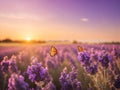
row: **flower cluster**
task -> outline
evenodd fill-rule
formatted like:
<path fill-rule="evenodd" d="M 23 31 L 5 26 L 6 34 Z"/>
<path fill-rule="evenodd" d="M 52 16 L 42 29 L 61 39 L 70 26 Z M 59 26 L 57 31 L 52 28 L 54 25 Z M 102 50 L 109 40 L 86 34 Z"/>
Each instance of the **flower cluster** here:
<path fill-rule="evenodd" d="M 15 73 L 18 72 L 18 68 L 16 62 L 16 57 L 14 56 L 12 56 L 9 60 L 7 56 L 5 56 L 1 63 L 1 70 L 6 73 L 8 72 L 12 72 L 10 73 L 15 72 Z"/>
<path fill-rule="evenodd" d="M 61 90 L 82 90 L 81 85 L 81 84 L 77 79 L 77 73 L 75 69 L 76 68 L 72 68 L 72 71 L 68 73 L 67 74 L 67 70 L 66 66 L 63 70 L 63 72 L 61 72 L 61 75 L 59 79 L 61 86 Z"/>
<path fill-rule="evenodd" d="M 81 66 L 89 66 L 91 62 L 90 60 L 90 56 L 88 52 L 84 51 L 85 52 L 78 52 L 78 58 L 79 62 L 83 65 Z"/>
<path fill-rule="evenodd" d="M 56 88 L 54 84 L 53 84 L 51 80 L 44 88 L 41 89 L 44 90 L 56 90 Z"/>
<path fill-rule="evenodd" d="M 4 72 L 8 72 L 9 64 L 8 57 L 6 55 L 0 64 L 1 64 L 1 70 Z"/>
<path fill-rule="evenodd" d="M 31 64 L 31 66 L 28 66 L 27 73 L 29 75 L 29 79 L 33 82 L 38 82 L 43 81 L 45 83 L 49 82 L 50 80 L 51 79 L 49 74 L 47 68 L 44 68 L 41 63 L 35 63 Z"/>
<path fill-rule="evenodd" d="M 117 77 L 117 78 L 114 83 L 114 87 L 118 89 L 120 89 L 120 77 Z"/>
<path fill-rule="evenodd" d="M 21 75 L 16 74 L 12 74 L 8 81 L 8 90 L 29 90 L 29 85 L 24 81 L 24 77 Z"/>
<path fill-rule="evenodd" d="M 87 45 L 81 44 L 81 45 L 86 48 L 82 48 L 81 46 L 78 46 L 78 51 L 76 48 L 78 44 L 66 45 L 61 45 L 56 45 L 57 47 L 57 53 L 58 54 L 53 57 L 49 54 L 49 46 L 45 45 L 40 46 L 36 45 L 28 47 L 21 52 L 14 53 L 17 56 L 13 56 L 9 58 L 5 55 L 11 56 L 13 54 L 11 51 L 8 54 L 6 53 L 2 55 L 1 56 L 2 50 L 0 46 L 0 90 L 52 90 L 83 90 L 81 89 L 88 90 L 113 90 L 120 89 L 120 47 L 119 45 L 115 45 L 113 49 L 113 45 L 108 45 L 108 44 L 101 47 L 101 44 L 95 44 Z M 63 67 L 67 67 L 65 68 L 63 70 Z M 71 69 L 70 67 L 72 67 L 72 71 Z M 4 58 L 2 57 L 5 56 Z"/>
<path fill-rule="evenodd" d="M 98 68 L 96 64 L 93 64 L 92 59 L 91 61 L 90 54 L 86 51 L 82 51 L 84 52 L 78 52 L 78 59 L 81 64 L 86 72 L 92 75 L 96 74 L 98 70 Z"/>
<path fill-rule="evenodd" d="M 12 72 L 16 72 L 17 74 L 18 70 L 18 69 L 16 61 L 16 56 L 12 56 L 10 60 L 9 61 L 9 71 Z"/>
<path fill-rule="evenodd" d="M 120 53 L 119 49 L 113 48 L 112 52 L 113 54 L 116 58 L 116 59 L 120 58 Z"/>
<path fill-rule="evenodd" d="M 57 55 L 56 57 L 52 57 L 49 55 L 48 54 L 45 60 L 45 65 L 49 68 L 56 69 L 59 65 L 58 66 L 58 61 L 56 61 L 56 59 Z M 57 59 L 58 59 L 58 58 L 57 57 Z"/>
<path fill-rule="evenodd" d="M 86 72 L 87 72 L 92 75 L 96 74 L 98 72 L 98 68 L 97 65 L 92 65 L 94 66 L 88 66 L 90 67 L 86 68 Z"/>
<path fill-rule="evenodd" d="M 104 53 L 103 55 L 99 56 L 99 58 L 98 59 L 101 64 L 102 67 L 108 68 L 110 60 L 111 60 L 111 58 L 108 54 Z"/>

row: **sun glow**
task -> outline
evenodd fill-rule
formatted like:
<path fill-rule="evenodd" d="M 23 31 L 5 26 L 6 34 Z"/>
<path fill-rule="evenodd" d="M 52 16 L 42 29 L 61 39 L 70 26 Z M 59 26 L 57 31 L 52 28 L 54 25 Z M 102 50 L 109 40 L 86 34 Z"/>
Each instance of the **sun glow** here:
<path fill-rule="evenodd" d="M 29 41 L 27 42 L 31 41 L 31 38 L 30 37 L 26 37 L 26 41 Z"/>

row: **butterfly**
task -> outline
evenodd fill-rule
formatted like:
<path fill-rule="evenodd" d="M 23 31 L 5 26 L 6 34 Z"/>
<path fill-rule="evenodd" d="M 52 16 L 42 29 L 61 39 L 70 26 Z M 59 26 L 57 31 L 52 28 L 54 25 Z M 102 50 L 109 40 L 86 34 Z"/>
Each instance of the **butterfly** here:
<path fill-rule="evenodd" d="M 78 46 L 78 51 L 81 52 L 85 49 L 84 48 L 80 46 Z"/>
<path fill-rule="evenodd" d="M 53 46 L 51 46 L 50 55 L 52 57 L 56 55 L 57 55 L 57 49 Z"/>

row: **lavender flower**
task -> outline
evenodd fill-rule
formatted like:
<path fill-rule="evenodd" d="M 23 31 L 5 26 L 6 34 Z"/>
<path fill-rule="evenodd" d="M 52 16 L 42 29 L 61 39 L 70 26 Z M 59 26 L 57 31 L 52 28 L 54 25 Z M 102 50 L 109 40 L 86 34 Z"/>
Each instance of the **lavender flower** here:
<path fill-rule="evenodd" d="M 56 90 L 56 88 L 54 84 L 53 84 L 51 80 L 44 88 L 41 89 L 44 90 Z"/>
<path fill-rule="evenodd" d="M 82 90 L 80 82 L 77 80 L 77 71 L 76 73 L 75 69 L 71 69 L 73 70 L 69 73 L 67 73 L 67 68 L 64 68 L 62 73 L 61 74 L 60 78 L 59 79 L 61 86 L 61 90 Z"/>
<path fill-rule="evenodd" d="M 81 84 L 76 78 L 73 83 L 73 86 L 74 90 L 82 90 Z"/>
<path fill-rule="evenodd" d="M 6 73 L 9 72 L 13 73 L 11 72 L 17 72 L 18 70 L 18 68 L 16 62 L 16 56 L 13 55 L 10 59 L 9 61 L 7 56 L 5 57 L 4 58 L 1 63 L 1 70 Z"/>
<path fill-rule="evenodd" d="M 114 47 L 112 52 L 113 54 L 116 58 L 116 59 L 120 58 L 120 53 L 119 49 L 117 49 Z"/>
<path fill-rule="evenodd" d="M 51 55 L 47 55 L 45 62 L 45 65 L 49 68 L 55 69 L 57 64 L 56 63 L 55 58 L 50 56 Z"/>
<path fill-rule="evenodd" d="M 8 72 L 9 64 L 8 57 L 6 55 L 0 64 L 1 64 L 1 69 L 2 71 L 7 73 Z"/>
<path fill-rule="evenodd" d="M 28 66 L 27 73 L 29 75 L 29 79 L 33 82 L 37 82 L 44 81 L 42 82 L 46 83 L 50 81 L 50 76 L 48 72 L 47 68 L 44 68 L 41 63 L 35 63 L 30 66 Z"/>
<path fill-rule="evenodd" d="M 90 60 L 90 54 L 89 56 L 88 52 L 79 52 L 78 55 L 78 59 L 82 65 L 83 66 L 89 66 L 91 61 Z"/>
<path fill-rule="evenodd" d="M 47 55 L 46 59 L 45 57 L 45 65 L 49 68 L 54 69 L 58 69 L 60 66 L 61 61 L 59 59 L 60 57 L 58 55 L 54 57 L 51 57 L 50 55 Z"/>
<path fill-rule="evenodd" d="M 106 68 L 109 66 L 109 63 L 111 59 L 109 55 L 107 54 L 105 54 L 99 57 L 99 62 L 101 62 L 101 65 Z"/>
<path fill-rule="evenodd" d="M 95 65 L 88 67 L 86 70 L 89 74 L 93 75 L 97 73 L 98 72 L 97 65 Z"/>
<path fill-rule="evenodd" d="M 24 77 L 21 75 L 16 74 L 12 74 L 8 81 L 8 90 L 29 90 L 29 88 L 28 84 L 24 81 Z"/>
<path fill-rule="evenodd" d="M 117 78 L 114 83 L 114 87 L 118 89 L 120 89 L 120 77 L 117 77 Z"/>
<path fill-rule="evenodd" d="M 12 56 L 10 60 L 9 61 L 9 71 L 12 72 L 16 72 L 17 74 L 18 70 L 18 69 L 16 61 L 16 56 Z"/>

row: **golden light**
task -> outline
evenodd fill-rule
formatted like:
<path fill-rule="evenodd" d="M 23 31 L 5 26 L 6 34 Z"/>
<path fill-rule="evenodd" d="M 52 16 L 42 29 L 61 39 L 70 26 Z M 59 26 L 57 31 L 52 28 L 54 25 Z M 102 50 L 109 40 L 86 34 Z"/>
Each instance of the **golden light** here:
<path fill-rule="evenodd" d="M 30 37 L 26 37 L 26 41 L 29 41 L 27 42 L 31 41 L 31 38 Z"/>

